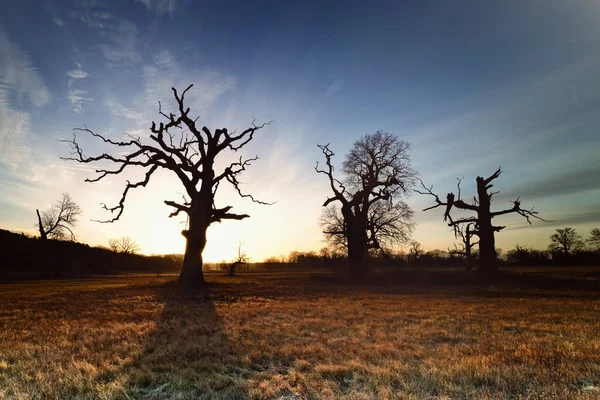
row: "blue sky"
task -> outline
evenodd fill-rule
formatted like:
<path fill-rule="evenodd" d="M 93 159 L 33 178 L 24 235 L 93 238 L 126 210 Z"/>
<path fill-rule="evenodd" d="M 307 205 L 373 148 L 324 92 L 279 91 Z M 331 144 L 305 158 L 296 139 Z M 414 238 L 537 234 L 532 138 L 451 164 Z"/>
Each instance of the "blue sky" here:
<path fill-rule="evenodd" d="M 130 234 L 147 253 L 182 252 L 181 221 L 167 219 L 169 210 L 161 200 L 176 199 L 182 190 L 168 173 L 159 175 L 148 188 L 133 193 L 121 222 L 110 226 L 89 221 L 105 217 L 98 203 L 115 203 L 126 179 L 140 177 L 135 171 L 96 185 L 82 182 L 94 172 L 89 168 L 59 160 L 69 149 L 56 140 L 70 138 L 72 128 L 84 125 L 117 139 L 125 132 L 146 135 L 151 121 L 157 119 L 157 100 L 172 106 L 170 86 L 182 88 L 194 82 L 189 104 L 205 126 L 244 129 L 255 117 L 260 121 L 275 120 L 247 149 L 244 155 L 262 157 L 244 178 L 248 191 L 277 204 L 266 208 L 239 199 L 225 189 L 219 200 L 253 216 L 249 219 L 210 227 L 206 258 L 215 261 L 232 258 L 241 239 L 254 259 L 322 247 L 318 223 L 322 202 L 327 196 L 327 183 L 312 168 L 321 155 L 315 144 L 330 141 L 339 161 L 357 138 L 381 128 L 411 142 L 413 163 L 423 179 L 442 195 L 455 188 L 456 177 L 464 177 L 463 194 L 472 193 L 475 176 L 491 174 L 501 164 L 504 172 L 497 181 L 496 208 L 506 208 L 519 195 L 524 206 L 533 206 L 554 223 L 536 223 L 530 228 L 524 220 L 510 216 L 496 222 L 508 227 L 497 236 L 497 245 L 508 250 L 518 244 L 544 248 L 553 229 L 571 225 L 583 234 L 600 225 L 600 134 L 600 5 L 597 1 L 323 2 L 202 2 L 166 0 L 118 1 L 73 0 L 4 2 L 0 16 L 0 216 L 1 228 L 34 233 L 35 208 L 47 208 L 66 191 L 85 209 L 78 231 L 80 241 L 103 245 L 111 238 Z M 417 212 L 415 238 L 429 249 L 450 247 L 454 237 L 437 212 Z M 428 205 L 430 199 L 414 195 L 408 201 L 417 211 Z M 85 151 L 90 154 L 104 150 L 97 142 L 82 139 Z"/>

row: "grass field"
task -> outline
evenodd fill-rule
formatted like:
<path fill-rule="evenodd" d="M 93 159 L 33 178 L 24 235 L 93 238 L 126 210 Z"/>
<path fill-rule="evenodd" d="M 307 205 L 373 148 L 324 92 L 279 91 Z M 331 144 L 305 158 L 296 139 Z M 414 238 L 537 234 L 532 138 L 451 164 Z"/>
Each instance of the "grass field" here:
<path fill-rule="evenodd" d="M 195 295 L 178 292 L 172 276 L 115 277 L 81 280 L 0 284 L 0 399 L 90 398 L 95 399 L 279 398 L 283 399 L 506 398 L 600 398 L 600 295 L 598 291 L 598 270 L 580 269 L 574 284 L 558 290 L 554 285 L 517 285 L 451 284 L 451 279 L 435 278 L 384 280 L 389 284 L 354 286 L 300 273 L 250 273 L 231 278 L 209 273 L 209 291 Z"/>

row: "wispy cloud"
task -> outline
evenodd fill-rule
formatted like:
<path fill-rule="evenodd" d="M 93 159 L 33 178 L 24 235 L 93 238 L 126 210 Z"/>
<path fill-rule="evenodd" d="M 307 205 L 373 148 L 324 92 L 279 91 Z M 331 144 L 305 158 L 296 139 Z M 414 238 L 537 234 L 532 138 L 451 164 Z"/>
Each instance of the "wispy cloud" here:
<path fill-rule="evenodd" d="M 93 101 L 93 98 L 87 97 L 88 91 L 84 90 L 76 89 L 69 86 L 68 97 L 69 100 L 73 106 L 73 111 L 79 114 L 83 114 L 84 108 L 84 104 Z"/>
<path fill-rule="evenodd" d="M 432 118 L 412 132 L 409 138 L 415 148 L 428 148 L 422 171 L 432 167 L 437 178 L 462 175 L 484 167 L 499 165 L 525 158 L 529 160 L 554 155 L 565 154 L 564 148 L 555 145 L 555 140 L 571 135 L 573 144 L 586 140 L 582 124 L 589 123 L 589 115 L 596 111 L 590 105 L 598 103 L 598 83 L 588 77 L 600 73 L 600 55 L 590 54 L 527 82 L 519 81 L 501 88 L 475 94 L 464 102 L 470 107 L 459 107 L 462 111 L 452 113 L 446 118 Z M 430 163 L 431 155 L 449 168 L 439 168 L 437 163 Z"/>
<path fill-rule="evenodd" d="M 111 20 L 114 18 L 113 15 L 107 12 L 99 12 L 93 11 L 94 7 L 100 3 L 86 4 L 80 5 L 78 10 L 74 10 L 69 13 L 69 16 L 74 19 L 78 20 L 88 26 L 94 28 L 108 28 Z"/>
<path fill-rule="evenodd" d="M 163 111 L 167 111 L 173 98 L 171 88 L 174 87 L 181 91 L 193 83 L 195 87 L 186 94 L 186 105 L 196 112 L 200 112 L 214 104 L 220 96 L 232 89 L 235 85 L 235 80 L 232 76 L 207 69 L 200 69 L 184 68 L 168 50 L 162 50 L 152 57 L 152 62 L 141 67 L 140 71 L 143 83 L 144 90 L 142 94 L 133 99 L 130 105 L 126 105 L 115 99 L 109 99 L 104 103 L 113 115 L 126 118 L 137 122 L 133 128 L 138 128 L 142 125 L 146 126 L 157 114 L 158 101 L 163 103 Z"/>
<path fill-rule="evenodd" d="M 124 117 L 128 119 L 134 120 L 141 123 L 145 121 L 145 118 L 143 113 L 127 107 L 116 101 L 110 100 L 106 101 L 106 105 L 109 109 L 113 115 L 118 116 Z"/>
<path fill-rule="evenodd" d="M 0 162 L 8 165 L 11 169 L 15 169 L 24 157 L 29 153 L 29 149 L 26 143 L 26 139 L 29 135 L 30 115 L 26 112 L 15 110 L 8 106 L 0 93 L 0 147 L 2 155 Z"/>
<path fill-rule="evenodd" d="M 336 79 L 326 88 L 325 92 L 325 96 L 330 96 L 334 95 L 340 91 L 343 87 L 343 83 L 340 79 Z"/>
<path fill-rule="evenodd" d="M 43 106 L 50 102 L 51 98 L 50 93 L 37 70 L 33 67 L 29 57 L 14 43 L 10 41 L 4 33 L 0 30 L 0 83 L 15 93 L 20 98 L 27 97 L 31 104 L 37 107 Z"/>
<path fill-rule="evenodd" d="M 185 98 L 192 109 L 203 109 L 209 107 L 222 95 L 234 87 L 235 79 L 231 76 L 208 69 L 194 69 L 184 68 L 180 65 L 169 51 L 164 50 L 154 55 L 152 64 L 142 67 L 142 74 L 145 84 L 144 106 L 150 106 L 155 110 L 158 101 L 165 98 L 170 99 L 171 88 L 174 87 L 183 90 L 193 82 L 194 87 Z"/>
<path fill-rule="evenodd" d="M 503 198 L 515 198 L 519 196 L 530 199 L 546 198 L 564 195 L 568 195 L 592 191 L 600 188 L 600 165 L 587 168 L 549 176 L 529 182 L 524 183 L 501 193 Z"/>
<path fill-rule="evenodd" d="M 45 8 L 46 10 L 50 15 L 54 24 L 58 26 L 63 26 L 66 24 L 65 20 L 61 18 L 58 14 L 59 14 L 59 10 L 57 6 L 54 2 L 50 0 L 46 0 L 45 3 Z"/>
<path fill-rule="evenodd" d="M 88 77 L 88 73 L 80 68 L 73 70 L 67 72 L 67 76 L 74 79 L 80 79 Z"/>
<path fill-rule="evenodd" d="M 66 75 L 69 77 L 68 82 L 68 94 L 67 98 L 71 103 L 73 107 L 73 111 L 79 114 L 82 114 L 84 110 L 84 104 L 93 101 L 93 98 L 89 97 L 89 91 L 76 88 L 74 86 L 77 81 L 88 77 L 88 73 L 82 69 L 82 65 L 76 62 L 77 68 L 73 70 L 67 71 Z"/>
<path fill-rule="evenodd" d="M 51 96 L 40 75 L 33 66 L 28 56 L 0 30 L 0 149 L 3 156 L 0 161 L 14 169 L 26 155 L 29 151 L 26 140 L 29 135 L 30 114 L 20 108 L 28 109 L 30 104 L 36 107 L 41 107 L 50 102 Z"/>
<path fill-rule="evenodd" d="M 600 204 L 596 204 L 588 207 L 563 210 L 557 218 L 546 223 L 540 224 L 534 224 L 530 225 L 526 223 L 522 223 L 517 225 L 508 227 L 506 230 L 537 229 L 544 228 L 552 228 L 570 226 L 582 224 L 600 224 Z"/>
<path fill-rule="evenodd" d="M 162 14 L 167 13 L 172 14 L 176 10 L 177 4 L 177 0 L 135 0 L 136 2 L 144 4 L 147 8 L 149 10 L 157 12 L 158 14 Z"/>
<path fill-rule="evenodd" d="M 94 1 L 80 1 L 75 4 L 79 7 L 69 13 L 70 17 L 81 22 L 91 28 L 98 29 L 105 40 L 100 45 L 100 51 L 105 59 L 108 66 L 113 67 L 125 63 L 136 63 L 140 61 L 140 55 L 137 49 L 137 26 L 124 18 L 115 15 L 106 11 L 102 11 L 102 7 L 106 7 L 103 3 Z"/>
<path fill-rule="evenodd" d="M 120 18 L 115 24 L 108 27 L 107 32 L 108 42 L 102 45 L 101 46 L 102 52 L 109 66 L 114 66 L 124 62 L 128 62 L 135 63 L 139 61 L 141 57 L 137 49 L 137 27 L 133 24 Z"/>

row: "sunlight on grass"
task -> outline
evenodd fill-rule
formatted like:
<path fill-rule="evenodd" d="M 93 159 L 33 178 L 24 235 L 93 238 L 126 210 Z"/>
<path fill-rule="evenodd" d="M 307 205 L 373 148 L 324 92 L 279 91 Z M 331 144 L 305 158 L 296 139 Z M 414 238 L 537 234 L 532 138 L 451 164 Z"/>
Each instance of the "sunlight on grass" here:
<path fill-rule="evenodd" d="M 183 295 L 175 291 L 170 278 L 131 277 L 125 284 L 120 277 L 113 279 L 4 285 L 0 297 L 0 398 L 143 398 L 160 399 L 205 397 L 210 398 L 364 399 L 423 398 L 598 398 L 600 381 L 600 322 L 598 296 L 588 292 L 558 293 L 540 290 L 534 297 L 493 288 L 460 291 L 433 287 L 420 294 L 404 287 L 328 287 L 307 279 L 279 280 L 273 277 L 249 274 L 233 279 L 211 276 L 216 283 L 207 294 Z"/>

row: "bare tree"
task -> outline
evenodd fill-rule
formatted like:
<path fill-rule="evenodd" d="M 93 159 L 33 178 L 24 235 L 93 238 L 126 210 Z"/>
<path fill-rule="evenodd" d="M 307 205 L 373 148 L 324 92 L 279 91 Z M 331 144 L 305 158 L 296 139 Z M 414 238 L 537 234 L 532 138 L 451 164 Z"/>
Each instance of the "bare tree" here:
<path fill-rule="evenodd" d="M 335 205 L 331 205 L 324 208 L 321 217 L 320 224 L 325 235 L 325 239 L 328 245 L 332 247 L 334 251 L 347 255 L 347 246 L 345 222 L 339 208 Z"/>
<path fill-rule="evenodd" d="M 581 236 L 577 233 L 575 229 L 566 227 L 568 228 L 558 229 L 550 236 L 551 242 L 548 248 L 552 251 L 559 252 L 563 254 L 567 260 L 584 247 L 584 242 Z"/>
<path fill-rule="evenodd" d="M 600 229 L 596 228 L 595 228 L 590 231 L 590 236 L 587 240 L 588 243 L 593 250 L 600 250 Z"/>
<path fill-rule="evenodd" d="M 109 239 L 109 246 L 112 251 L 120 253 L 131 254 L 137 253 L 140 249 L 139 245 L 130 237 L 126 236 L 116 239 Z"/>
<path fill-rule="evenodd" d="M 235 276 L 237 267 L 244 264 L 248 264 L 250 260 L 250 258 L 247 254 L 243 249 L 243 242 L 239 241 L 237 249 L 237 256 L 229 266 L 228 276 Z"/>
<path fill-rule="evenodd" d="M 442 202 L 437 194 L 433 193 L 433 187 L 428 187 L 421 181 L 424 191 L 417 190 L 418 193 L 434 196 L 435 204 L 423 210 L 425 211 L 439 207 L 445 207 L 444 221 L 449 221 L 448 225 L 453 227 L 462 224 L 475 224 L 475 228 L 472 232 L 479 237 L 480 262 L 478 272 L 483 277 L 493 275 L 497 270 L 497 256 L 495 246 L 495 233 L 505 228 L 504 226 L 496 226 L 491 223 L 494 217 L 514 213 L 523 216 L 531 225 L 531 217 L 544 221 L 533 208 L 529 209 L 523 209 L 519 198 L 513 201 L 513 207 L 499 211 L 491 211 L 491 204 L 493 196 L 500 192 L 490 190 L 493 186 L 491 182 L 498 178 L 502 172 L 500 167 L 488 178 L 476 177 L 477 196 L 473 196 L 473 200 L 470 204 L 462 200 L 460 187 L 461 179 L 458 180 L 456 197 L 453 192 L 448 194 L 446 202 Z M 452 207 L 473 212 L 476 216 L 460 218 L 455 220 L 451 217 Z"/>
<path fill-rule="evenodd" d="M 369 209 L 367 216 L 367 251 L 374 251 L 387 253 L 396 245 L 402 245 L 409 242 L 411 234 L 414 230 L 414 224 L 411 220 L 414 213 L 406 203 L 402 201 L 394 203 L 386 201 L 374 203 Z M 324 209 L 321 219 L 321 225 L 327 241 L 332 247 L 341 252 L 347 254 L 347 246 L 346 231 L 344 219 L 339 208 L 334 205 L 330 205 Z"/>
<path fill-rule="evenodd" d="M 422 255 L 424 254 L 424 250 L 421 244 L 417 241 L 412 240 L 409 244 L 408 256 L 413 262 L 417 262 Z"/>
<path fill-rule="evenodd" d="M 318 162 L 315 168 L 316 172 L 325 174 L 328 178 L 333 195 L 324 202 L 323 206 L 327 207 L 334 202 L 340 202 L 340 211 L 343 218 L 343 230 L 346 240 L 351 274 L 355 279 L 366 275 L 369 271 L 365 260 L 369 247 L 369 212 L 376 203 L 387 202 L 393 207 L 394 201 L 401 196 L 406 194 L 408 189 L 414 184 L 416 173 L 410 166 L 410 158 L 408 152 L 410 147 L 408 143 L 387 132 L 378 131 L 374 134 L 368 134 L 356 141 L 344 161 L 342 171 L 342 180 L 335 177 L 332 159 L 334 153 L 329 149 L 329 145 L 318 145 L 325 157 L 325 169 L 320 169 Z"/>
<path fill-rule="evenodd" d="M 471 272 L 473 267 L 473 260 L 472 247 L 479 243 L 479 241 L 473 242 L 473 238 L 476 234 L 473 223 L 470 223 L 465 226 L 458 224 L 454 226 L 455 238 L 461 238 L 460 248 L 455 244 L 453 249 L 448 249 L 450 254 L 460 255 L 465 258 L 465 264 L 467 272 Z"/>
<path fill-rule="evenodd" d="M 242 192 L 238 178 L 258 157 L 245 159 L 241 157 L 220 171 L 215 172 L 215 160 L 228 151 L 237 152 L 252 140 L 256 132 L 271 122 L 257 125 L 253 122 L 252 126 L 240 132 L 235 131 L 231 132 L 226 128 L 211 130 L 205 126 L 201 127 L 197 124 L 197 118 L 193 119 L 189 116 L 190 110 L 184 106 L 185 93 L 194 85 L 190 85 L 179 95 L 176 89 L 172 88 L 178 109 L 175 113 L 166 114 L 162 109 L 159 101 L 159 113 L 167 122 L 152 123 L 151 127 L 150 144 L 143 143 L 139 137 L 129 136 L 127 141 L 114 141 L 87 128 L 74 130 L 89 134 L 105 143 L 115 147 L 114 155 L 105 153 L 98 156 L 85 156 L 77 141 L 75 134 L 72 140 L 66 141 L 72 147 L 72 156 L 64 159 L 85 163 L 108 162 L 118 165 L 113 169 L 97 169 L 98 175 L 86 182 L 96 182 L 110 175 L 120 174 L 126 167 L 135 166 L 143 168 L 145 172 L 144 178 L 134 183 L 128 181 L 117 205 L 113 207 L 102 206 L 116 216 L 104 222 L 115 222 L 120 218 L 124 210 L 126 198 L 130 190 L 146 186 L 155 172 L 160 168 L 171 171 L 182 184 L 187 195 L 182 202 L 166 200 L 163 202 L 175 210 L 169 216 L 174 217 L 182 212 L 187 214 L 187 228 L 181 232 L 186 239 L 186 247 L 179 282 L 186 285 L 202 285 L 204 281 L 202 270 L 203 261 L 202 254 L 206 244 L 206 231 L 211 224 L 225 220 L 242 220 L 250 215 L 231 213 L 232 206 L 218 207 L 215 203 L 215 196 L 220 184 L 226 180 L 240 196 L 260 204 L 269 204 L 256 199 L 250 194 Z M 179 129 L 180 133 L 176 135 L 172 134 L 172 129 Z"/>
<path fill-rule="evenodd" d="M 38 227 L 42 240 L 48 239 L 67 240 L 75 241 L 76 237 L 73 231 L 78 221 L 78 217 L 82 214 L 82 209 L 73 201 L 68 193 L 63 193 L 62 198 L 58 201 L 48 210 L 41 213 L 36 209 L 38 220 Z"/>

